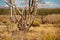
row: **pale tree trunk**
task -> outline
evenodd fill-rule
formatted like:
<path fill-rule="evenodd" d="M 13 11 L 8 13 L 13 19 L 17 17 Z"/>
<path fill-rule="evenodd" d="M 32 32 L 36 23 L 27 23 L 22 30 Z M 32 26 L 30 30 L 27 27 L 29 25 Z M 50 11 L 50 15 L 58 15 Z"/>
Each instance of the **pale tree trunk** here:
<path fill-rule="evenodd" d="M 12 18 L 12 7 L 10 7 L 11 16 Z"/>

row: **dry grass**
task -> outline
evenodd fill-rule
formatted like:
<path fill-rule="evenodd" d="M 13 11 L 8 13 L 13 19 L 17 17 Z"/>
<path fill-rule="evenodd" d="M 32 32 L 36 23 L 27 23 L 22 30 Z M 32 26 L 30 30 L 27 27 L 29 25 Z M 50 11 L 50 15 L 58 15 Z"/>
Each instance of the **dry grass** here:
<path fill-rule="evenodd" d="M 55 24 L 60 23 L 60 14 L 52 14 L 50 15 L 46 15 L 48 16 L 44 17 L 43 21 L 46 23 L 57 23 Z"/>
<path fill-rule="evenodd" d="M 0 17 L 0 40 L 60 40 L 60 24 L 41 24 L 38 22 L 40 21 L 36 22 L 35 20 L 36 24 L 40 24 L 39 26 L 33 27 L 30 28 L 28 32 L 19 31 L 16 24 L 14 24 L 10 21 L 10 17 L 9 16 L 7 17 L 3 16 L 5 17 L 1 16 Z M 2 20 L 2 18 L 3 18 L 3 19 Z"/>

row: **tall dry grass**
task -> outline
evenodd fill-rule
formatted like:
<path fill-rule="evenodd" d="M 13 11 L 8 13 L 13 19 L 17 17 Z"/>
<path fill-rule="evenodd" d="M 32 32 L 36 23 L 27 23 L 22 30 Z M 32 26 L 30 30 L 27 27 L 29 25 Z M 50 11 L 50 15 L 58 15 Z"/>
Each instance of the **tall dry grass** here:
<path fill-rule="evenodd" d="M 23 32 L 24 31 L 18 30 L 17 25 L 11 22 L 9 15 L 7 18 L 6 16 L 0 16 L 0 40 L 60 40 L 60 24 L 40 24 L 40 20 L 38 21 L 38 19 L 36 19 L 34 23 L 38 24 L 39 26 L 33 27 L 33 26 L 31 27 L 28 32 Z M 37 22 L 36 22 L 37 21 Z M 40 24 L 40 25 L 39 24 Z"/>

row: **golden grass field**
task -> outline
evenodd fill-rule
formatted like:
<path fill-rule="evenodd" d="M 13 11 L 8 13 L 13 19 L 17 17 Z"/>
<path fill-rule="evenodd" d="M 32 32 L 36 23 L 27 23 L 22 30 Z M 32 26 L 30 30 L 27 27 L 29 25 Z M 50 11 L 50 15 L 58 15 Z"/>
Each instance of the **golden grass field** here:
<path fill-rule="evenodd" d="M 34 24 L 39 24 L 39 26 L 35 26 L 34 28 L 33 26 L 28 30 L 30 31 L 26 32 L 19 31 L 16 24 L 12 23 L 9 17 L 10 16 L 3 15 L 5 16 L 1 15 L 0 16 L 0 40 L 60 40 L 60 24 L 40 24 L 39 21 L 35 21 Z"/>

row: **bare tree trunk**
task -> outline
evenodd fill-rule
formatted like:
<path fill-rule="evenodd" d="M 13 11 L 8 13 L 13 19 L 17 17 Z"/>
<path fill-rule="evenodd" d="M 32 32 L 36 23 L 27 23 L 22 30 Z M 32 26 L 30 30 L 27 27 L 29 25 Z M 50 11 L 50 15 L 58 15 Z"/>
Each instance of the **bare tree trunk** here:
<path fill-rule="evenodd" d="M 11 16 L 12 18 L 12 7 L 10 7 Z"/>

